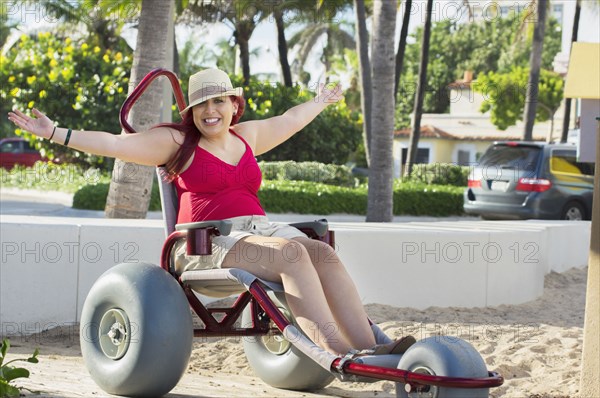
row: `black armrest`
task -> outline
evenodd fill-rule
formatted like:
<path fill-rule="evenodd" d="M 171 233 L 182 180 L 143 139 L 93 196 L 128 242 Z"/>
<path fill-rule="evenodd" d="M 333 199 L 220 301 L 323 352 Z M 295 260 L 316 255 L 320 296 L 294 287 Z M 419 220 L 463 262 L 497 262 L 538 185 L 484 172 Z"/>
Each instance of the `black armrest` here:
<path fill-rule="evenodd" d="M 214 221 L 209 221 L 197 222 L 178 224 L 174 228 L 179 231 L 186 230 L 200 229 L 215 228 L 219 234 L 225 236 L 230 234 L 232 227 L 232 222 L 228 220 L 218 220 Z"/>
<path fill-rule="evenodd" d="M 319 220 L 308 222 L 303 222 L 290 224 L 290 226 L 294 227 L 300 230 L 309 230 L 313 231 L 316 236 L 320 237 L 324 237 L 329 231 L 328 224 L 327 220 Z"/>

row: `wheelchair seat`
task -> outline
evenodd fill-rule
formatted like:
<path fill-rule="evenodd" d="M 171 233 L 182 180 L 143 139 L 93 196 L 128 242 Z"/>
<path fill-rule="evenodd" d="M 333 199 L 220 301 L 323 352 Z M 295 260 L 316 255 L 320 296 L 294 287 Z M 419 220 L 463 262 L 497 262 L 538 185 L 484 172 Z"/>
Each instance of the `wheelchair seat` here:
<path fill-rule="evenodd" d="M 283 285 L 276 283 L 267 281 L 260 279 L 244 270 L 233 268 L 227 269 L 214 269 L 187 271 L 182 273 L 180 277 L 181 281 L 192 288 L 196 292 L 211 297 L 218 298 L 222 298 L 238 294 L 245 292 L 252 282 L 258 279 L 271 290 L 278 292 L 283 292 Z"/>

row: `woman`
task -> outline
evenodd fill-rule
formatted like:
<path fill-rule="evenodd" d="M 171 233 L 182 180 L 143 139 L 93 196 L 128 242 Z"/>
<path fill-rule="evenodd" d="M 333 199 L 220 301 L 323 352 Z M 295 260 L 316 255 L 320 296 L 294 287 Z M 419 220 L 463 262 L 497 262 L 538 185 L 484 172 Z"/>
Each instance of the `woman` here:
<path fill-rule="evenodd" d="M 243 269 L 262 279 L 282 283 L 290 309 L 301 329 L 319 346 L 336 355 L 362 350 L 373 354 L 402 353 L 415 341 L 411 336 L 389 344 L 377 346 L 356 288 L 337 255 L 329 245 L 310 239 L 293 227 L 269 223 L 257 197 L 261 176 L 255 158 L 284 142 L 309 123 L 329 105 L 340 100 L 343 94 L 339 85 L 333 88 L 322 86 L 316 98 L 289 109 L 284 114 L 267 119 L 237 123 L 243 112 L 245 103 L 241 88 L 233 88 L 228 75 L 217 69 L 207 69 L 194 74 L 189 81 L 189 106 L 182 111 L 182 123 L 160 125 L 140 134 L 115 135 L 96 131 L 76 131 L 55 126 L 49 118 L 34 108 L 34 119 L 15 109 L 8 117 L 15 125 L 36 135 L 82 151 L 144 165 L 165 165 L 168 176 L 176 185 L 180 200 L 178 223 L 231 218 L 234 227 L 230 236 L 213 238 L 213 256 L 204 256 L 185 268 L 233 267 Z"/>

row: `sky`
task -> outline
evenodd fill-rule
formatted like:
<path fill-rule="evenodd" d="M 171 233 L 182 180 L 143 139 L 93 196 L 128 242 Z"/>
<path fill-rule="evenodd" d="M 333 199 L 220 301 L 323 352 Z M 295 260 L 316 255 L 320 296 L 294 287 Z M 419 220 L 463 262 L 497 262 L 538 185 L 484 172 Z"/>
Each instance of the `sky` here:
<path fill-rule="evenodd" d="M 278 57 L 276 24 L 272 18 L 268 18 L 258 25 L 250 41 L 250 50 L 259 48 L 260 56 L 251 58 L 251 74 L 274 74 L 279 76 L 280 70 Z M 45 14 L 39 3 L 26 6 L 13 6 L 13 2 L 3 0 L 1 4 L 6 8 L 9 18 L 14 21 L 19 22 L 24 29 L 37 28 L 41 29 L 55 22 Z M 185 27 L 178 27 L 176 35 L 179 48 L 190 38 L 202 37 L 209 45 L 232 36 L 231 29 L 222 24 L 214 24 L 209 29 L 203 28 L 192 30 Z M 596 0 L 582 0 L 584 4 L 579 35 L 579 41 L 589 41 L 600 42 L 600 7 L 589 6 Z M 468 18 L 467 10 L 462 5 L 464 0 L 435 0 L 433 14 L 433 21 L 449 20 L 464 20 Z M 570 36 L 574 11 L 574 0 L 551 0 L 550 5 L 563 4 L 563 51 L 567 60 L 570 47 Z M 478 9 L 483 18 L 495 18 L 491 4 L 496 4 L 513 9 L 522 9 L 527 4 L 527 0 L 498 0 L 494 2 L 487 0 L 469 0 L 470 4 Z M 316 85 L 316 80 L 323 76 L 325 72 L 323 67 L 318 58 L 319 50 L 325 45 L 323 40 L 315 46 L 315 50 L 306 68 L 312 77 L 311 85 Z M 412 32 L 418 26 L 422 26 L 425 19 L 425 0 L 414 0 L 409 31 Z M 134 47 L 136 30 L 130 29 L 124 32 L 124 37 Z M 395 36 L 397 40 L 404 10 L 402 5 L 398 13 Z M 353 20 L 353 12 L 349 11 L 339 19 Z M 286 35 L 288 39 L 292 36 L 293 31 L 286 29 Z M 292 50 L 289 55 L 290 61 L 295 58 Z M 340 76 L 343 85 L 348 77 Z"/>

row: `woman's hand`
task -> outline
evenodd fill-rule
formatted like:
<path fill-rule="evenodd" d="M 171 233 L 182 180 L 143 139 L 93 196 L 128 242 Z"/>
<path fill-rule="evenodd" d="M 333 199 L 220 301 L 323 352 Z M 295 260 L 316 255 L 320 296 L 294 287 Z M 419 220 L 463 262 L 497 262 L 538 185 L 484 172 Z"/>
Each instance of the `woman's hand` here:
<path fill-rule="evenodd" d="M 37 118 L 33 118 L 16 109 L 8 113 L 8 119 L 21 129 L 25 130 L 39 137 L 46 138 L 46 139 L 50 137 L 54 128 L 53 122 L 45 115 L 38 110 L 34 108 L 33 113 Z"/>
<path fill-rule="evenodd" d="M 327 84 L 320 84 L 318 98 L 322 101 L 326 103 L 335 103 L 339 101 L 343 98 L 343 92 L 340 83 L 329 83 Z"/>
<path fill-rule="evenodd" d="M 337 83 L 327 84 L 323 84 L 319 85 L 317 96 L 301 104 L 294 106 L 281 115 L 265 119 L 249 121 L 237 124 L 234 128 L 237 133 L 243 136 L 252 148 L 255 156 L 265 153 L 284 142 L 303 128 L 322 112 L 326 107 L 339 101 L 343 98 L 343 94 L 341 86 Z"/>

